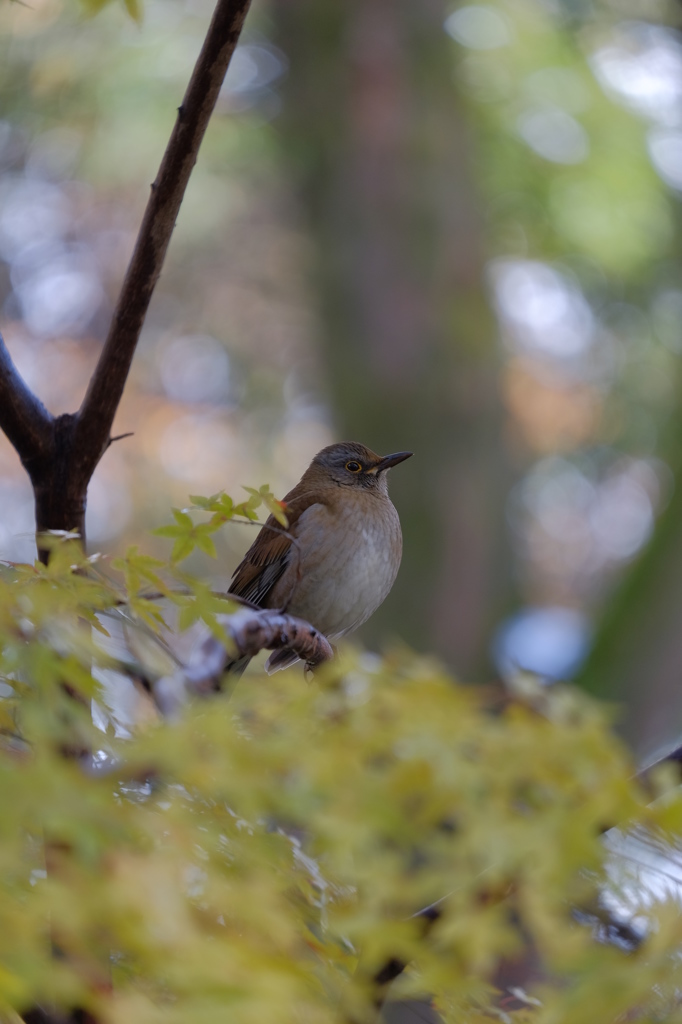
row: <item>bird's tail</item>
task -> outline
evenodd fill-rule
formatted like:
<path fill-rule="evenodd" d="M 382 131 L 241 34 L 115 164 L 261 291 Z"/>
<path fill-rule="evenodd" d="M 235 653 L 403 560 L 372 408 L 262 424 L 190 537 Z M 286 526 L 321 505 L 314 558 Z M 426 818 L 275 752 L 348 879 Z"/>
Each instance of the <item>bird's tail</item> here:
<path fill-rule="evenodd" d="M 290 649 L 286 648 L 282 648 L 272 652 L 268 658 L 265 665 L 266 672 L 270 675 L 276 672 L 287 668 L 297 663 L 301 659 Z"/>

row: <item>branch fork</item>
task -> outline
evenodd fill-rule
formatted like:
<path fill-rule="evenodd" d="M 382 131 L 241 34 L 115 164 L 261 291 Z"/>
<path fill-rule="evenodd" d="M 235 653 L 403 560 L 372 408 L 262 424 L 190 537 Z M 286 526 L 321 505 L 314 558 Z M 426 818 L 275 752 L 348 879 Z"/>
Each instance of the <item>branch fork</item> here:
<path fill-rule="evenodd" d="M 200 55 L 197 60 L 158 173 L 151 190 L 144 217 L 111 322 L 109 332 L 80 409 L 76 413 L 53 417 L 21 378 L 0 336 L 0 426 L 18 453 L 34 488 L 37 534 L 50 530 L 76 531 L 84 540 L 87 487 L 95 468 L 112 441 L 111 430 L 152 295 L 159 276 L 189 178 L 250 5 L 250 0 L 218 0 Z M 46 561 L 49 553 L 40 551 L 41 558 Z"/>

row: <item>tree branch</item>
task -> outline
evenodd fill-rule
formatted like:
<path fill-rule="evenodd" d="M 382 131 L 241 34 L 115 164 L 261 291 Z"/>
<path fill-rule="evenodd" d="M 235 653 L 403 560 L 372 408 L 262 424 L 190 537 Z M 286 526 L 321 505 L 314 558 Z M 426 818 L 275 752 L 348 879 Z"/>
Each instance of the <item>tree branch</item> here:
<path fill-rule="evenodd" d="M 240 659 L 253 657 L 262 650 L 291 649 L 310 669 L 333 658 L 335 652 L 326 637 L 306 621 L 276 610 L 244 608 L 234 614 L 218 616 L 218 620 L 234 641 L 234 649 L 228 651 L 218 639 L 208 632 L 187 661 L 175 674 L 157 679 L 151 687 L 154 700 L 163 715 L 172 717 L 184 705 L 191 694 L 206 696 L 219 689 L 222 676 Z"/>
<path fill-rule="evenodd" d="M 149 199 L 134 251 L 113 316 L 108 336 L 78 416 L 73 446 L 74 470 L 81 481 L 88 480 L 109 443 L 110 432 L 153 291 L 159 275 L 188 181 L 197 157 L 198 151 L 250 4 L 250 0 L 218 0 L 202 50 L 197 61 Z"/>
<path fill-rule="evenodd" d="M 27 468 L 31 461 L 46 455 L 51 446 L 53 419 L 40 401 L 30 390 L 17 371 L 1 335 L 0 336 L 0 427 L 19 454 L 22 462 Z"/>

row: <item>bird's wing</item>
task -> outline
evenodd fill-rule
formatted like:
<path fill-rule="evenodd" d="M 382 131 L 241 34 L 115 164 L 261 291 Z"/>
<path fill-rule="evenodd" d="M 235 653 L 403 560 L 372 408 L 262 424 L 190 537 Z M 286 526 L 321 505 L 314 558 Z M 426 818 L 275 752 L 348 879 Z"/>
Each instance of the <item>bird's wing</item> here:
<path fill-rule="evenodd" d="M 234 573 L 229 592 L 250 601 L 262 607 L 268 595 L 287 567 L 292 541 L 284 535 L 273 531 L 282 528 L 271 515 Z"/>
<path fill-rule="evenodd" d="M 273 516 L 269 517 L 234 573 L 229 592 L 252 602 L 266 608 L 268 597 L 296 554 L 295 543 L 297 523 L 303 513 L 314 504 L 326 503 L 316 491 L 302 490 L 298 486 L 285 496 L 284 501 L 288 525 L 286 531 Z"/>

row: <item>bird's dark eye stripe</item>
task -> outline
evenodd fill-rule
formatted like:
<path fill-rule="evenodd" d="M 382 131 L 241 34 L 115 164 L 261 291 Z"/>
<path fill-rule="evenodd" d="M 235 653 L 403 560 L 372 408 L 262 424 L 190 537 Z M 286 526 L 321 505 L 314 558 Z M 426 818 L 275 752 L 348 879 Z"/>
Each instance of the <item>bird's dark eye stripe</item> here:
<path fill-rule="evenodd" d="M 352 473 L 356 473 L 360 472 L 362 468 L 361 464 L 356 461 L 352 460 L 347 462 L 345 468 Z"/>

